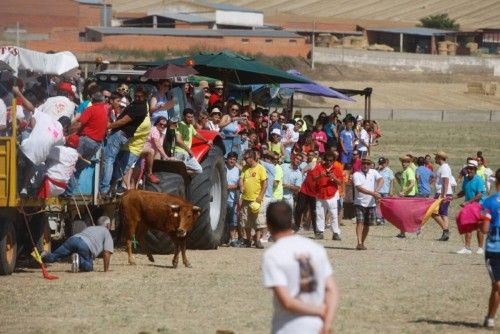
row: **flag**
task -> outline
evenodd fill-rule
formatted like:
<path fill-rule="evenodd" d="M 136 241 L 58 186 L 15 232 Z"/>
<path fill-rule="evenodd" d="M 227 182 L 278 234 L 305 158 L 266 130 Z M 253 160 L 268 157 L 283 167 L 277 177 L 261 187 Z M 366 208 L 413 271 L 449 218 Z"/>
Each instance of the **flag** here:
<path fill-rule="evenodd" d="M 413 198 L 387 197 L 380 200 L 380 209 L 383 217 L 401 231 L 412 233 L 417 232 L 428 220 L 432 214 L 437 214 L 442 199 Z"/>
<path fill-rule="evenodd" d="M 37 263 L 38 262 L 41 268 L 43 276 L 43 278 L 50 280 L 58 279 L 58 277 L 53 275 L 49 274 L 42 260 L 42 258 L 38 251 L 39 250 L 35 247 L 31 253 L 31 255 L 34 259 Z"/>

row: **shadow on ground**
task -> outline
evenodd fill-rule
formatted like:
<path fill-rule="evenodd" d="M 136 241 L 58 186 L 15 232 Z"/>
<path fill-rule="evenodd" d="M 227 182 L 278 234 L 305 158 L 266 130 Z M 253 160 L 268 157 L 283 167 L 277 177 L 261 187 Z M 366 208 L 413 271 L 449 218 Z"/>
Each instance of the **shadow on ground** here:
<path fill-rule="evenodd" d="M 410 322 L 415 323 L 425 323 L 433 325 L 445 325 L 458 327 L 477 328 L 482 328 L 482 326 L 478 323 L 473 322 L 457 321 L 438 320 L 430 319 L 421 319 L 423 318 L 412 321 Z"/>

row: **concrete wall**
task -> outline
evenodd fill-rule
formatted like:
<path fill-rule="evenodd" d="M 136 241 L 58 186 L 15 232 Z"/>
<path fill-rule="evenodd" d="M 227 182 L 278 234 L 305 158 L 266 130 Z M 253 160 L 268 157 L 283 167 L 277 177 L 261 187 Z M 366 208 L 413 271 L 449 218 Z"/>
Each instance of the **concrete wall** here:
<path fill-rule="evenodd" d="M 422 54 L 402 53 L 371 51 L 365 51 L 343 48 L 324 48 L 316 47 L 314 56 L 315 62 L 329 64 L 344 64 L 354 66 L 358 64 L 386 67 L 403 68 L 411 70 L 415 70 L 444 73 L 452 73 L 454 68 L 463 66 L 468 67 L 476 66 L 491 71 L 496 76 L 500 76 L 500 58 L 496 57 L 449 56 L 443 56 Z"/>
<path fill-rule="evenodd" d="M 32 49 L 44 52 L 48 50 L 60 51 L 63 50 L 70 50 L 74 52 L 94 52 L 105 47 L 109 48 L 124 49 L 163 50 L 187 50 L 191 48 L 199 48 L 209 50 L 229 49 L 239 52 L 254 54 L 261 53 L 272 56 L 280 56 L 285 55 L 295 57 L 306 57 L 311 47 L 305 43 L 305 39 L 301 38 L 295 38 L 291 39 L 287 38 L 251 37 L 210 37 L 162 36 L 135 36 L 129 35 L 103 36 L 102 41 L 90 42 L 79 42 L 77 39 L 78 34 L 74 33 L 73 38 L 63 39 L 52 38 L 46 41 L 28 41 L 26 47 Z M 296 42 L 289 42 L 293 40 Z"/>
<path fill-rule="evenodd" d="M 492 110 L 488 111 L 482 110 L 446 110 L 435 110 L 385 109 L 372 109 L 371 115 L 371 119 L 376 120 L 410 120 L 425 121 L 448 122 L 500 122 L 500 110 Z M 301 110 L 303 116 L 306 115 L 311 115 L 315 120 L 322 111 L 328 114 L 331 113 L 333 104 L 325 107 L 307 107 L 303 108 L 299 107 L 294 108 L 294 110 Z M 353 109 L 347 108 L 348 112 L 354 115 L 364 115 L 364 110 L 360 109 Z"/>

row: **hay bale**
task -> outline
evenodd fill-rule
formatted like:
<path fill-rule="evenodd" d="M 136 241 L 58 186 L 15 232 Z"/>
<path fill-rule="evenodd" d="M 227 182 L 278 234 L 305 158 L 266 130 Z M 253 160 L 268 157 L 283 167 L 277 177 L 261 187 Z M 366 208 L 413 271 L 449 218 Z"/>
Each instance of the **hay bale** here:
<path fill-rule="evenodd" d="M 383 44 L 376 44 L 376 43 L 371 45 L 366 49 L 370 50 L 381 51 L 390 52 L 394 52 L 394 48 L 391 47 L 387 45 Z"/>

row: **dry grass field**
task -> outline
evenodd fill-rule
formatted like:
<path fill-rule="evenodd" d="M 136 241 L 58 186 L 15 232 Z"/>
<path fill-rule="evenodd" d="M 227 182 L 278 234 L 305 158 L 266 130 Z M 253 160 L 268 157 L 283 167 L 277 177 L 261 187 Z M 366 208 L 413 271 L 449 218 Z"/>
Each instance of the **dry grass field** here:
<path fill-rule="evenodd" d="M 145 255 L 137 255 L 138 266 L 129 266 L 124 250 L 117 250 L 111 261 L 111 273 L 102 273 L 102 259 L 95 264 L 97 272 L 72 274 L 67 263 L 54 264 L 49 267 L 50 272 L 59 276 L 59 281 L 42 280 L 40 270 L 20 267 L 13 275 L 0 278 L 0 333 L 214 333 L 218 330 L 229 330 L 235 333 L 269 333 L 272 308 L 270 293 L 262 288 L 260 266 L 262 251 L 254 249 L 237 249 L 222 247 L 214 251 L 188 251 L 193 269 L 180 268 L 176 270 L 169 268 L 172 256 L 156 256 L 156 264 L 149 263 Z M 324 245 L 333 264 L 342 295 L 339 312 L 333 328 L 338 333 L 487 333 L 479 325 L 485 314 L 489 288 L 489 281 L 481 256 L 475 254 L 468 256 L 454 254 L 463 244 L 453 222 L 450 242 L 436 242 L 441 232 L 433 221 L 425 226 L 420 237 L 412 235 L 402 240 L 394 237 L 398 231 L 390 225 L 373 227 L 367 241 L 368 252 L 355 251 L 355 235 L 353 222 L 344 220 L 342 241 L 323 240 Z M 375 149 L 374 156 L 385 155 L 392 159 L 394 169 L 398 168 L 395 158 L 402 153 L 410 152 L 421 154 L 439 149 L 449 152 L 454 173 L 465 156 L 481 148 L 493 167 L 499 167 L 500 155 L 498 124 L 490 123 L 475 124 L 443 123 L 383 122 L 383 144 Z M 304 236 L 312 236 L 311 232 L 304 232 Z"/>

